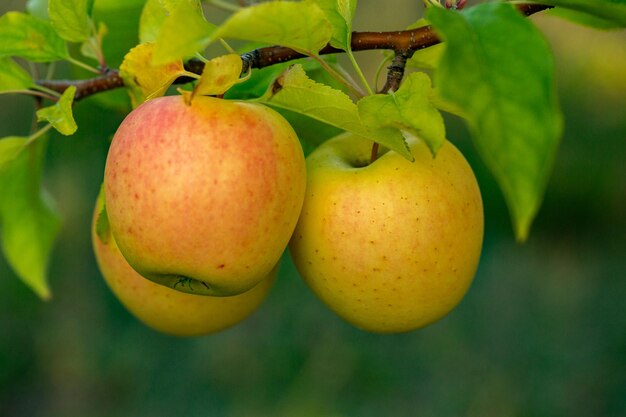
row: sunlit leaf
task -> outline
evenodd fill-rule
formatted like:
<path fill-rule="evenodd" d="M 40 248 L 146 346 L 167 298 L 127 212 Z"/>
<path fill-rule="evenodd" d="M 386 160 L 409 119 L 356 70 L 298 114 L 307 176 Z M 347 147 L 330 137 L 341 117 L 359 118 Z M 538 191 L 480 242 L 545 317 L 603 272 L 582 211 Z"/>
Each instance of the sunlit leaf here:
<path fill-rule="evenodd" d="M 240 56 L 235 54 L 230 54 L 224 56 L 218 57 L 206 62 L 201 76 L 193 91 L 193 95 L 218 95 L 223 94 L 238 82 L 242 69 L 242 61 Z"/>
<path fill-rule="evenodd" d="M 309 1 L 298 2 L 284 1 L 274 1 L 243 8 L 234 14 L 215 30 L 211 37 L 211 41 L 220 38 L 231 38 L 259 42 L 272 45 L 281 45 L 304 53 L 315 54 L 329 42 L 333 33 L 333 29 L 324 12 L 316 3 Z"/>
<path fill-rule="evenodd" d="M 47 62 L 67 59 L 69 55 L 66 43 L 56 32 L 49 22 L 20 12 L 9 12 L 0 17 L 0 57 L 14 56 L 19 57 L 35 62 Z"/>
<path fill-rule="evenodd" d="M 0 173 L 0 195 L 11 197 L 0 199 L 0 239 L 5 257 L 16 274 L 36 293 L 43 299 L 51 297 L 47 279 L 47 268 L 53 244 L 59 230 L 59 219 L 52 206 L 50 197 L 41 188 L 40 180 L 44 141 L 37 141 L 29 146 L 17 158 L 7 163 Z"/>
<path fill-rule="evenodd" d="M 120 75 L 129 91 L 134 108 L 145 101 L 148 97 L 153 98 L 163 95 L 177 77 L 188 74 L 184 69 L 182 61 L 179 59 L 168 64 L 155 66 L 151 64 L 154 44 L 146 43 L 137 46 L 129 51 L 120 67 Z"/>
<path fill-rule="evenodd" d="M 335 47 L 345 50 L 349 50 L 351 41 L 352 29 L 352 23 L 357 4 L 357 0 L 314 0 L 325 13 L 333 28 L 330 44 Z"/>
<path fill-rule="evenodd" d="M 532 23 L 509 4 L 489 3 L 470 8 L 461 13 L 434 7 L 429 9 L 428 17 L 448 45 L 435 74 L 435 82 L 441 98 L 464 112 L 475 143 L 482 157 L 496 178 L 505 196 L 512 216 L 517 238 L 524 241 L 540 205 L 560 138 L 562 123 L 553 81 L 553 59 L 548 44 Z"/>
<path fill-rule="evenodd" d="M 433 155 L 445 141 L 445 128 L 442 116 L 436 108 L 430 103 L 431 89 L 430 79 L 423 73 L 413 73 L 405 79 L 398 91 L 390 94 L 378 94 L 365 97 L 358 102 L 358 106 L 360 117 L 368 128 L 375 130 L 386 129 L 398 129 L 403 135 L 419 136 L 429 147 Z"/>
<path fill-rule="evenodd" d="M 169 16 L 163 21 L 156 40 L 154 52 L 152 59 L 153 64 L 160 65 L 179 59 L 189 57 L 205 48 L 210 41 L 209 36 L 214 30 L 215 26 L 207 22 L 204 18 L 200 5 L 199 0 L 181 0 L 173 10 Z"/>
<path fill-rule="evenodd" d="M 0 139 L 0 173 L 4 166 L 8 163 L 16 158 L 24 148 L 28 140 L 28 137 L 17 137 L 13 136 Z"/>
<path fill-rule="evenodd" d="M 401 154 L 408 159 L 413 159 L 401 133 L 397 130 L 386 132 L 372 131 L 367 129 L 360 118 L 357 105 L 343 92 L 312 80 L 307 76 L 301 66 L 294 65 L 283 73 L 272 85 L 265 95 L 258 100 L 260 101 L 281 108 L 299 113 L 339 128 L 373 140 Z"/>
<path fill-rule="evenodd" d="M 48 14 L 54 28 L 59 35 L 64 39 L 71 42 L 81 42 L 89 38 L 91 31 L 91 25 L 89 15 L 91 6 L 93 8 L 93 1 L 85 0 L 48 0 Z"/>
<path fill-rule="evenodd" d="M 0 92 L 18 90 L 23 90 L 28 89 L 34 85 L 34 82 L 28 72 L 10 58 L 0 58 Z"/>
<path fill-rule="evenodd" d="M 155 42 L 159 33 L 163 23 L 170 14 L 171 10 L 168 10 L 165 4 L 162 0 L 147 0 L 142 10 L 139 23 L 139 39 L 140 43 Z"/>
<path fill-rule="evenodd" d="M 40 109 L 36 112 L 38 121 L 47 121 L 58 131 L 64 135 L 71 135 L 76 132 L 77 126 L 73 117 L 72 106 L 76 90 L 76 86 L 69 86 L 64 92 L 58 102 L 51 106 Z"/>

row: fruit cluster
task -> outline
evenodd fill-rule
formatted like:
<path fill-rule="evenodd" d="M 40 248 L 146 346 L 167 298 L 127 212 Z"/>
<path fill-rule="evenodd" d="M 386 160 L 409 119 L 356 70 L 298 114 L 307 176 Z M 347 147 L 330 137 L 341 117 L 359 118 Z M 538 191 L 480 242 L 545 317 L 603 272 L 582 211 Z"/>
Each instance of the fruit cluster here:
<path fill-rule="evenodd" d="M 298 138 L 289 124 L 277 113 L 262 105 L 198 96 L 188 104 L 182 96 L 167 96 L 145 102 L 126 117 L 113 138 L 106 164 L 103 189 L 95 208 L 92 233 L 96 258 L 107 284 L 128 310 L 146 324 L 164 333 L 185 336 L 213 333 L 242 321 L 260 305 L 272 286 L 281 256 L 288 244 L 296 267 L 313 292 L 342 318 L 364 330 L 384 333 L 409 331 L 431 323 L 451 311 L 466 293 L 477 267 L 483 236 L 483 216 L 480 192 L 470 167 L 453 145 L 446 142 L 434 159 L 425 145 L 417 139 L 409 143 L 415 162 L 410 162 L 394 152 L 384 152 L 371 164 L 370 159 L 371 142 L 347 133 L 324 143 L 305 160 Z"/>

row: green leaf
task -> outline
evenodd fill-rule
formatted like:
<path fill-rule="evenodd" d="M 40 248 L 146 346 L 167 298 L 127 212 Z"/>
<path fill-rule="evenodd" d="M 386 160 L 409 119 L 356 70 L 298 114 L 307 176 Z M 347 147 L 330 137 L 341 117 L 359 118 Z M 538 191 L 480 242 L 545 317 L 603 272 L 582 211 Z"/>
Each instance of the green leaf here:
<path fill-rule="evenodd" d="M 180 76 L 190 74 L 184 70 L 182 60 L 179 59 L 164 65 L 154 66 L 151 63 L 155 44 L 148 43 L 138 45 L 131 49 L 126 55 L 120 69 L 120 75 L 124 82 L 131 97 L 133 107 L 136 107 L 147 99 L 162 96 L 173 82 Z"/>
<path fill-rule="evenodd" d="M 111 236 L 110 225 L 107 213 L 105 199 L 104 186 L 102 185 L 98 196 L 96 206 L 98 207 L 102 207 L 100 211 L 96 220 L 96 233 L 100 240 L 104 243 L 108 243 Z"/>
<path fill-rule="evenodd" d="M 352 30 L 352 23 L 357 3 L 357 0 L 314 0 L 323 11 L 330 22 L 332 26 L 332 37 L 329 43 L 334 47 L 339 48 L 346 51 L 350 49 Z"/>
<path fill-rule="evenodd" d="M 408 159 L 414 160 L 402 135 L 396 130 L 389 132 L 384 132 L 368 130 L 360 118 L 357 105 L 343 92 L 312 80 L 308 77 L 300 65 L 294 65 L 284 72 L 272 85 L 259 101 L 274 106 L 299 113 L 320 121 L 375 141 L 399 153 Z"/>
<path fill-rule="evenodd" d="M 89 38 L 91 34 L 91 23 L 89 15 L 90 12 L 89 8 L 93 6 L 93 1 L 90 5 L 88 0 L 49 0 L 48 5 L 48 14 L 54 28 L 61 37 L 66 40 L 72 42 L 82 42 Z"/>
<path fill-rule="evenodd" d="M 91 58 L 97 61 L 101 60 L 100 54 L 102 54 L 101 47 L 103 40 L 104 36 L 108 33 L 108 29 L 105 23 L 99 21 L 97 32 L 91 37 L 87 40 L 81 44 L 80 50 L 82 55 L 86 57 Z"/>
<path fill-rule="evenodd" d="M 11 197 L 0 199 L 0 238 L 4 254 L 9 264 L 18 276 L 36 293 L 43 299 L 48 299 L 50 295 L 47 279 L 47 267 L 54 241 L 59 231 L 59 220 L 52 206 L 50 198 L 41 188 L 40 180 L 45 141 L 37 141 L 31 145 L 15 159 L 8 163 L 0 173 L 0 195 Z"/>
<path fill-rule="evenodd" d="M 358 106 L 360 117 L 368 128 L 375 130 L 383 129 L 387 130 L 392 129 L 398 130 L 405 136 L 418 136 L 427 144 L 434 156 L 445 140 L 445 128 L 443 119 L 440 113 L 430 102 L 432 91 L 429 77 L 423 73 L 412 73 L 405 80 L 397 92 L 388 94 L 378 94 L 365 97 L 358 102 Z"/>
<path fill-rule="evenodd" d="M 622 27 L 626 27 L 626 0 L 546 0 L 540 2 L 549 5 L 560 6 L 564 8 L 575 10 L 581 12 L 612 22 L 619 24 Z"/>
<path fill-rule="evenodd" d="M 281 45 L 309 55 L 315 54 L 329 42 L 333 33 L 333 29 L 324 12 L 317 4 L 311 1 L 296 2 L 288 1 L 272 1 L 244 8 L 235 13 L 220 26 L 215 31 L 211 36 L 211 41 L 221 38 L 231 38 L 258 42 L 273 45 Z"/>
<path fill-rule="evenodd" d="M 16 158 L 24 148 L 29 138 L 27 137 L 7 137 L 0 140 L 0 173 L 4 166 Z"/>
<path fill-rule="evenodd" d="M 46 62 L 62 60 L 69 58 L 69 54 L 66 43 L 56 32 L 49 22 L 20 12 L 8 12 L 0 18 L 0 57 L 14 56 L 19 57 L 35 62 Z"/>
<path fill-rule="evenodd" d="M 173 61 L 191 56 L 204 49 L 210 41 L 209 36 L 214 30 L 215 26 L 207 22 L 204 17 L 200 5 L 199 0 L 181 0 L 177 6 L 168 17 L 164 21 L 158 34 L 152 59 L 153 65 L 162 65 Z"/>
<path fill-rule="evenodd" d="M 48 19 L 48 0 L 27 0 L 26 5 L 26 10 L 29 14 L 42 19 Z"/>
<path fill-rule="evenodd" d="M 575 10 L 557 7 L 545 11 L 545 14 L 565 19 L 577 24 L 603 30 L 610 30 L 622 27 L 619 23 Z"/>
<path fill-rule="evenodd" d="M 171 12 L 166 6 L 163 0 L 147 0 L 142 10 L 139 23 L 139 39 L 140 43 L 152 43 L 156 42 L 159 33 L 164 22 Z"/>
<path fill-rule="evenodd" d="M 4 58 L 0 58 L 0 92 L 7 91 L 24 90 L 34 86 L 34 82 L 28 72 L 10 58 L 6 57 Z"/>
<path fill-rule="evenodd" d="M 539 208 L 557 149 L 562 128 L 562 122 L 555 91 L 553 75 L 553 61 L 549 46 L 533 24 L 509 4 L 491 3 L 473 7 L 461 13 L 433 7 L 428 10 L 428 17 L 448 45 L 435 74 L 435 84 L 439 90 L 440 97 L 463 111 L 477 148 L 485 162 L 497 179 L 509 206 L 517 238 L 522 241 L 526 238 L 531 224 Z"/>
<path fill-rule="evenodd" d="M 72 105 L 76 90 L 76 86 L 69 86 L 64 92 L 58 102 L 51 106 L 40 109 L 36 112 L 38 121 L 48 121 L 57 130 L 64 135 L 72 135 L 78 129 L 73 117 Z"/>

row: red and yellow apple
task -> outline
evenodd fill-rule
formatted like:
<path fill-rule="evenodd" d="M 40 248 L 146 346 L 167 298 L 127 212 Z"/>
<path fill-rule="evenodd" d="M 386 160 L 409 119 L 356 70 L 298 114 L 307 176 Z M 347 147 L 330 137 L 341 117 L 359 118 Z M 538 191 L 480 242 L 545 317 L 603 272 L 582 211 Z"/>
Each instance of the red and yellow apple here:
<path fill-rule="evenodd" d="M 112 141 L 106 163 L 104 179 L 107 212 L 112 232 L 123 256 L 134 269 L 152 281 L 187 292 L 220 296 L 240 294 L 250 289 L 267 277 L 286 247 L 300 212 L 305 192 L 306 172 L 302 148 L 294 131 L 285 119 L 276 112 L 260 104 L 237 102 L 203 96 L 195 97 L 188 106 L 182 96 L 168 96 L 147 101 L 129 114 L 119 127 Z"/>
<path fill-rule="evenodd" d="M 256 310 L 270 291 L 276 275 L 276 267 L 258 284 L 251 289 L 239 295 L 226 297 L 219 297 L 189 294 L 172 289 L 155 283 L 138 274 L 126 261 L 120 252 L 113 236 L 106 230 L 104 240 L 99 236 L 96 230 L 98 218 L 102 209 L 102 198 L 98 199 L 94 213 L 92 228 L 92 242 L 97 262 L 106 283 L 117 298 L 136 318 L 155 330 L 172 335 L 181 336 L 193 336 L 214 333 L 232 326 L 244 320 Z"/>
<path fill-rule="evenodd" d="M 290 244 L 290 251 L 298 271 L 314 293 L 336 313 L 350 323 L 365 330 L 383 333 L 404 332 L 428 325 L 450 312 L 461 300 L 472 282 L 480 256 L 483 234 L 483 212 L 481 196 L 474 174 L 461 153 L 449 142 L 445 143 L 434 158 L 425 144 L 417 139 L 408 142 L 416 161 L 411 162 L 390 150 L 370 164 L 371 141 L 349 134 L 343 134 L 324 143 L 307 158 L 307 191 L 301 215 Z"/>

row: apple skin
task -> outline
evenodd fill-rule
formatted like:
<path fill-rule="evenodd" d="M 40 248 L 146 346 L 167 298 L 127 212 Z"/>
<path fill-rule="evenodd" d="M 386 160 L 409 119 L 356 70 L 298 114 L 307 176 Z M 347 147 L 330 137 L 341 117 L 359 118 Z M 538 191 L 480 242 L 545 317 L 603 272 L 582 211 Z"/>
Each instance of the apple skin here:
<path fill-rule="evenodd" d="M 300 218 L 290 244 L 290 251 L 297 269 L 312 291 L 332 310 L 348 322 L 364 330 L 380 333 L 406 332 L 433 323 L 451 311 L 461 300 L 471 284 L 479 261 L 483 236 L 483 210 L 480 192 L 473 172 L 461 153 L 449 142 L 444 143 L 434 159 L 424 143 L 416 139 L 408 142 L 416 161 L 412 163 L 395 152 L 386 152 L 370 165 L 371 142 L 350 134 L 343 134 L 326 142 L 307 157 L 307 193 Z"/>
<path fill-rule="evenodd" d="M 92 227 L 92 243 L 98 265 L 107 285 L 127 310 L 146 325 L 160 332 L 176 336 L 198 336 L 218 332 L 241 322 L 253 313 L 267 296 L 275 280 L 277 266 L 255 287 L 239 295 L 227 297 L 218 297 L 190 294 L 172 289 L 155 283 L 143 277 L 128 264 L 120 252 L 113 236 L 109 233 L 104 241 L 96 234 L 96 222 L 102 207 L 102 199 L 99 200 L 94 211 Z"/>
<path fill-rule="evenodd" d="M 306 186 L 306 170 L 302 148 L 294 131 L 285 119 L 276 112 L 260 104 L 243 103 L 202 96 L 195 97 L 188 106 L 181 96 L 167 96 L 145 102 L 128 115 L 115 134 L 107 157 L 104 180 L 107 210 L 112 232 L 124 257 L 140 274 L 160 284 L 193 293 L 221 296 L 240 294 L 252 288 L 268 275 L 285 250 L 299 216 Z M 183 280 L 193 285 L 177 285 Z"/>

